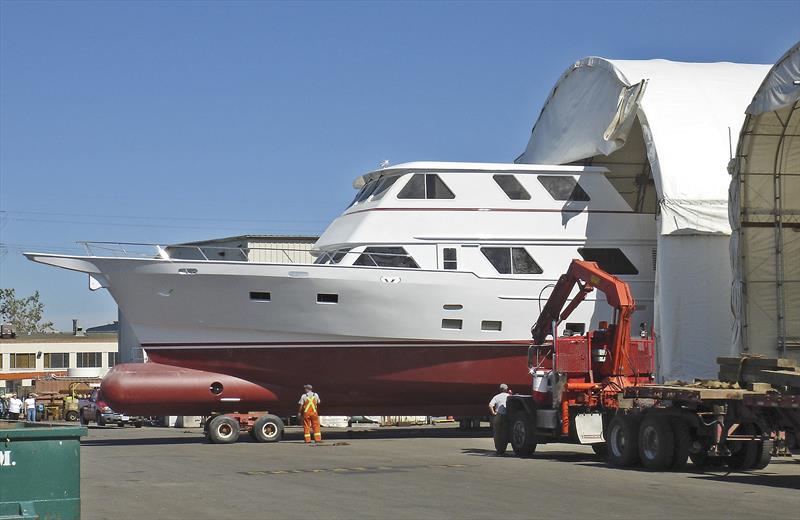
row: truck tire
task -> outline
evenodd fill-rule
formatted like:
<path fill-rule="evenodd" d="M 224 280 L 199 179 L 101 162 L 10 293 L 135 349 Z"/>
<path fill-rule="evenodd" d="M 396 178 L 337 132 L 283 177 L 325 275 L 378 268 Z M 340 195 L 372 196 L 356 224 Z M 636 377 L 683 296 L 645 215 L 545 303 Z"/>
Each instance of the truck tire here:
<path fill-rule="evenodd" d="M 65 419 L 70 422 L 74 422 L 78 420 L 79 419 L 79 415 L 77 411 L 73 410 L 68 410 L 65 416 Z"/>
<path fill-rule="evenodd" d="M 506 453 L 508 444 L 508 427 L 506 417 L 500 414 L 492 416 L 493 439 L 495 448 L 496 455 L 503 455 Z"/>
<path fill-rule="evenodd" d="M 674 417 L 670 419 L 670 425 L 672 429 L 674 440 L 674 452 L 670 467 L 673 470 L 683 470 L 687 464 L 692 441 L 687 421 L 681 417 Z"/>
<path fill-rule="evenodd" d="M 88 425 L 89 423 L 88 418 L 87 420 L 83 412 L 83 411 L 80 414 L 80 423 L 83 425 Z"/>
<path fill-rule="evenodd" d="M 96 421 L 99 427 L 100 426 L 104 426 L 107 424 L 106 423 L 102 415 L 103 414 L 96 414 Z"/>
<path fill-rule="evenodd" d="M 510 442 L 514 453 L 519 457 L 529 457 L 535 452 L 536 446 L 528 415 L 525 411 L 519 411 L 512 416 L 510 432 L 509 431 Z"/>
<path fill-rule="evenodd" d="M 738 471 L 746 471 L 754 467 L 760 454 L 761 442 L 735 442 L 728 445 L 732 446 L 731 455 L 725 459 L 725 463 L 730 469 Z M 755 427 L 750 424 L 743 424 L 740 428 L 743 434 L 747 434 L 751 435 L 755 434 Z"/>
<path fill-rule="evenodd" d="M 608 462 L 614 466 L 621 467 L 634 466 L 639 460 L 638 444 L 639 422 L 639 417 L 631 415 L 616 415 L 611 421 L 608 428 L 608 437 L 606 441 L 608 452 Z"/>
<path fill-rule="evenodd" d="M 258 418 L 255 422 L 251 433 L 254 439 L 258 442 L 266 443 L 273 442 L 278 442 L 282 438 L 284 430 L 284 422 L 278 417 L 272 414 L 268 414 Z"/>
<path fill-rule="evenodd" d="M 757 451 L 757 456 L 755 462 L 752 467 L 752 469 L 758 470 L 766 468 L 770 462 L 774 445 L 774 441 L 770 439 L 757 444 L 759 447 Z"/>
<path fill-rule="evenodd" d="M 223 415 L 221 415 L 214 418 L 209 422 L 207 435 L 210 442 L 217 444 L 224 444 L 233 443 L 238 440 L 240 427 L 238 421 Z"/>
<path fill-rule="evenodd" d="M 649 414 L 643 419 L 639 431 L 639 455 L 643 466 L 648 469 L 655 470 L 661 470 L 670 467 L 673 461 L 675 446 L 673 431 L 668 417 L 664 417 L 657 414 Z"/>

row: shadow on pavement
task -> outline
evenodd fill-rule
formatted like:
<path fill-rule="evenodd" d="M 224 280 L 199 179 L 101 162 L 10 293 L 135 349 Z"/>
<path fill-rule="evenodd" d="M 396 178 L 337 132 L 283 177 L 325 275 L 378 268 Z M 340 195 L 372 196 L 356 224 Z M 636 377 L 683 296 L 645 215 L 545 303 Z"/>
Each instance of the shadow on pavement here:
<path fill-rule="evenodd" d="M 322 429 L 324 441 L 351 441 L 361 439 L 372 439 L 447 438 L 488 438 L 492 434 L 488 429 L 464 431 L 449 426 L 439 427 L 400 427 L 337 429 Z M 148 445 L 176 445 L 209 443 L 199 428 L 184 430 L 185 436 L 175 436 L 175 431 L 181 429 L 155 428 L 149 428 L 141 430 L 143 437 L 95 438 L 89 437 L 81 440 L 81 444 L 85 446 L 125 446 Z M 303 431 L 297 427 L 289 427 L 285 430 L 283 441 L 290 442 L 303 442 Z M 90 430 L 95 430 L 107 432 L 112 436 L 114 431 L 122 432 L 124 428 L 110 427 L 90 427 Z M 247 433 L 241 432 L 238 443 L 256 442 Z M 159 436 L 160 431 L 165 433 Z"/>
<path fill-rule="evenodd" d="M 800 490 L 800 475 L 752 474 L 728 474 L 724 475 L 698 475 L 691 478 L 708 481 L 732 482 L 751 485 L 773 487 Z"/>

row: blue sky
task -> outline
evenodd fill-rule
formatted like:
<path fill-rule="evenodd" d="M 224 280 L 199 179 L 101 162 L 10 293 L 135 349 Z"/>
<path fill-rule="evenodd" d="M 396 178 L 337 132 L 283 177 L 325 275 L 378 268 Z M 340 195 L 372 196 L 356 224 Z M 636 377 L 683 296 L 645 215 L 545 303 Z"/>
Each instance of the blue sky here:
<path fill-rule="evenodd" d="M 438 160 L 510 162 L 524 149 L 533 122 L 552 85 L 571 62 L 589 55 L 623 59 L 772 63 L 799 39 L 800 2 L 592 2 L 403 2 L 0 2 L 0 211 L 0 287 L 14 287 L 21 295 L 40 290 L 48 316 L 59 329 L 68 329 L 74 316 L 90 327 L 116 319 L 116 306 L 105 291 L 89 293 L 85 276 L 28 262 L 20 254 L 22 250 L 75 250 L 77 240 L 176 242 L 247 233 L 320 233 L 352 197 L 351 179 L 383 161 Z"/>

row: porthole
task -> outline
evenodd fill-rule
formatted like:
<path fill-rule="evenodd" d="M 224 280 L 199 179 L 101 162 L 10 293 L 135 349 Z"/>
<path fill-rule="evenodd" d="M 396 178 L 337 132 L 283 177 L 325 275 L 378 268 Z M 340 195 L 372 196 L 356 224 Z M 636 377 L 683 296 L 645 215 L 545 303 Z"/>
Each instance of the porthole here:
<path fill-rule="evenodd" d="M 209 388 L 210 392 L 214 395 L 220 395 L 223 391 L 224 387 L 222 383 L 218 382 L 213 382 L 210 386 Z"/>

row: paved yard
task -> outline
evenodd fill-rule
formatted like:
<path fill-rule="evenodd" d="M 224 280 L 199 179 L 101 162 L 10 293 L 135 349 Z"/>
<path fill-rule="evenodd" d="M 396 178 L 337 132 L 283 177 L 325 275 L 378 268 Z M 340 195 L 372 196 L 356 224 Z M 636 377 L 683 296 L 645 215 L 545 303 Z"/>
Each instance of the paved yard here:
<path fill-rule="evenodd" d="M 494 519 L 603 517 L 632 518 L 795 518 L 800 510 L 800 459 L 779 459 L 764 470 L 752 473 L 700 472 L 658 473 L 610 468 L 595 458 L 589 448 L 560 445 L 541 446 L 533 460 L 494 456 L 488 432 L 462 433 L 449 426 L 326 432 L 325 444 L 311 447 L 302 444 L 302 432 L 293 427 L 287 430 L 287 440 L 277 444 L 257 444 L 245 436 L 235 445 L 206 444 L 199 429 L 134 428 L 91 428 L 82 443 L 82 502 L 84 519 L 151 518 L 221 519 L 226 518 L 490 518 Z"/>

